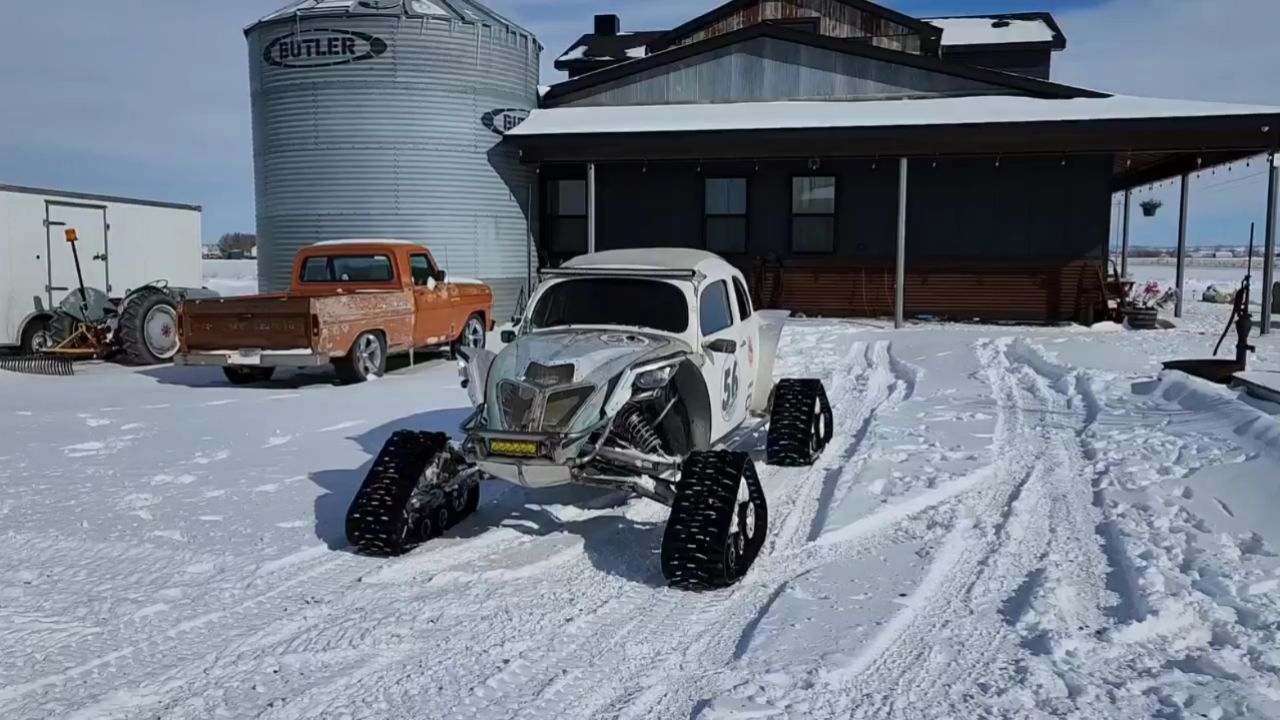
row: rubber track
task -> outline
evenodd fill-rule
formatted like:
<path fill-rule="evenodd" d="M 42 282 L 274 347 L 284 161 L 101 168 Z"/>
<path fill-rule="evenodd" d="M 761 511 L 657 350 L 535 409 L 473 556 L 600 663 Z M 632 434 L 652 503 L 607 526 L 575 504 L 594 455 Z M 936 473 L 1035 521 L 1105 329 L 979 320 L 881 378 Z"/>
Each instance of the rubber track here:
<path fill-rule="evenodd" d="M 775 389 L 766 444 L 766 456 L 768 464 L 783 467 L 800 467 L 812 465 L 831 438 L 833 431 L 833 420 L 831 407 L 820 379 L 783 379 L 778 382 Z M 825 436 L 819 439 L 817 452 L 811 451 L 815 422 L 815 406 L 819 407 L 825 418 Z"/>
<path fill-rule="evenodd" d="M 387 557 L 402 555 L 427 538 L 415 538 L 411 528 L 407 533 L 405 526 L 410 520 L 407 510 L 411 495 L 420 477 L 436 455 L 446 450 L 448 436 L 442 433 L 398 431 L 387 440 L 352 502 L 346 520 L 346 533 L 349 542 L 362 554 Z"/>
<path fill-rule="evenodd" d="M 143 323 L 145 319 L 144 313 L 154 307 L 151 301 L 156 296 L 163 297 L 165 302 L 177 312 L 177 305 L 166 292 L 153 288 L 141 291 L 129 298 L 120 317 L 118 326 L 119 344 L 126 364 L 133 366 L 146 366 L 155 364 L 155 360 L 148 356 Z"/>
<path fill-rule="evenodd" d="M 719 451 L 692 453 L 685 463 L 662 543 L 661 562 L 664 575 L 674 588 L 689 590 L 710 590 L 731 586 L 747 572 L 758 555 L 768 531 L 767 510 L 763 489 L 752 462 L 746 453 Z M 726 567 L 724 556 L 737 503 L 739 483 L 743 480 L 747 482 L 751 499 L 756 505 L 755 537 L 748 544 L 735 569 Z"/>

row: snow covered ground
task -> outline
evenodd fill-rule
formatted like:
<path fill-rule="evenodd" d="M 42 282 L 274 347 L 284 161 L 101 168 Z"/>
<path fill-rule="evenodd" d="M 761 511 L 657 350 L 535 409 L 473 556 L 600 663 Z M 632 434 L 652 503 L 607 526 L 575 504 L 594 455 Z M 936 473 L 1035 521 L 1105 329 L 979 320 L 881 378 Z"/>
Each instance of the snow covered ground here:
<path fill-rule="evenodd" d="M 257 260 L 207 260 L 203 260 L 205 286 L 225 296 L 249 295 L 258 292 Z"/>
<path fill-rule="evenodd" d="M 443 538 L 392 561 L 358 557 L 345 549 L 343 514 L 382 442 L 395 428 L 454 430 L 469 409 L 452 365 L 440 359 L 359 387 L 336 387 L 324 372 L 291 375 L 262 387 L 231 387 L 209 369 L 85 366 L 72 378 L 0 377 L 0 718 L 580 718 L 735 720 L 739 718 L 1280 718 L 1280 407 L 1243 401 L 1233 392 L 1159 369 L 1160 360 L 1207 355 L 1228 309 L 1196 302 L 1177 331 L 919 325 L 897 333 L 877 322 L 792 321 L 785 332 L 777 373 L 824 379 L 836 410 L 838 436 L 814 469 L 760 468 L 769 499 L 770 538 L 745 582 L 723 593 L 689 594 L 664 588 L 657 557 L 666 511 L 655 503 L 580 489 L 535 493 L 487 480 L 479 512 Z M 1258 367 L 1280 368 L 1280 340 L 1261 340 Z"/>

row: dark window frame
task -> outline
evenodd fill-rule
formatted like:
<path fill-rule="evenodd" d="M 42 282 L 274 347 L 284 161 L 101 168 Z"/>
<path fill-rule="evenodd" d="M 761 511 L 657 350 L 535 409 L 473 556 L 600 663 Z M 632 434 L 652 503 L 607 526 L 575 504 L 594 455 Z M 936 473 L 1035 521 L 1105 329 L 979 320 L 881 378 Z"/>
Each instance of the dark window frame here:
<path fill-rule="evenodd" d="M 545 185 L 547 196 L 544 207 L 544 216 L 546 224 L 546 232 L 545 245 L 547 252 L 553 255 L 562 255 L 575 256 L 589 251 L 589 232 L 587 228 L 590 210 L 590 192 L 587 179 L 579 177 L 555 177 L 547 179 Z M 559 189 L 561 183 L 581 183 L 583 188 L 583 210 L 581 214 L 562 212 L 559 201 Z M 574 249 L 569 249 L 557 246 L 557 240 L 561 237 L 559 233 L 561 220 L 581 220 L 583 229 L 578 250 L 578 238 L 574 238 Z"/>
<path fill-rule="evenodd" d="M 790 175 L 788 181 L 788 223 L 789 245 L 790 252 L 795 255 L 807 255 L 811 256 L 832 255 L 836 254 L 839 235 L 839 226 L 840 192 L 841 184 L 840 177 L 837 173 L 831 172 L 812 171 L 814 172 L 797 173 Z M 803 178 L 829 178 L 834 181 L 833 194 L 833 205 L 830 213 L 795 213 L 795 180 Z M 797 250 L 795 243 L 795 221 L 796 217 L 810 217 L 831 218 L 832 234 L 831 248 L 827 250 Z"/>
<path fill-rule="evenodd" d="M 755 315 L 755 310 L 751 300 L 750 293 L 743 280 L 735 276 L 732 280 L 736 306 L 740 315 L 739 322 L 745 321 Z"/>
<path fill-rule="evenodd" d="M 318 254 L 309 256 L 300 264 L 298 274 L 298 283 L 313 285 L 378 284 L 391 285 L 397 283 L 399 271 L 394 258 L 391 254 L 383 252 L 372 252 L 356 254 L 347 253 L 325 254 Z M 382 258 L 387 261 L 391 276 L 386 280 L 345 280 L 337 279 L 335 275 L 334 261 L 341 259 L 367 259 L 370 258 Z M 307 263 L 324 258 L 330 279 L 322 280 L 306 280 Z"/>
<path fill-rule="evenodd" d="M 701 337 L 706 338 L 726 331 L 736 326 L 740 321 L 735 319 L 734 302 L 727 280 L 717 280 L 702 288 L 698 296 L 698 304 L 699 330 Z M 705 325 L 705 318 L 703 314 L 704 301 L 708 294 L 718 286 L 723 287 L 723 293 L 728 324 L 723 327 L 708 331 Z"/>
<path fill-rule="evenodd" d="M 750 214 L 751 204 L 751 179 L 745 175 L 716 175 L 704 176 L 702 192 L 702 243 L 704 249 L 720 254 L 735 255 L 747 255 L 750 246 L 751 232 Z M 709 213 L 707 205 L 707 184 L 715 180 L 742 180 L 744 185 L 744 208 L 742 214 Z M 741 219 L 744 227 L 741 250 L 731 252 L 711 249 L 708 244 L 709 236 L 709 225 L 711 220 L 724 218 L 735 219 Z"/>

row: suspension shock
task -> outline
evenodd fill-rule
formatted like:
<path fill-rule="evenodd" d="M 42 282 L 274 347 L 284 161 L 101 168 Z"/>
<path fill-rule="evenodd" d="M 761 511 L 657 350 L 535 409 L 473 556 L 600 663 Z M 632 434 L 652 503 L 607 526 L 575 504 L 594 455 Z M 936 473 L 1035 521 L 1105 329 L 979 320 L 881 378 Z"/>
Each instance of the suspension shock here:
<path fill-rule="evenodd" d="M 637 449 L 643 452 L 652 454 L 662 452 L 663 448 L 661 440 L 658 434 L 639 407 L 633 404 L 624 407 L 615 420 L 615 428 L 621 437 Z"/>

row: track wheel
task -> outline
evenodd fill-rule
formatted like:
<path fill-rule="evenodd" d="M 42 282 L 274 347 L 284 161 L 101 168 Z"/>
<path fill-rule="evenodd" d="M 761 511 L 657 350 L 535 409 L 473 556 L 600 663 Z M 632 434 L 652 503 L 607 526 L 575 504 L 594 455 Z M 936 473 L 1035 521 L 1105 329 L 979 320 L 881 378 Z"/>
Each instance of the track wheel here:
<path fill-rule="evenodd" d="M 453 497 L 464 490 L 457 487 L 457 477 L 462 465 L 445 434 L 408 431 L 398 431 L 387 440 L 352 503 L 345 521 L 348 541 L 361 553 L 376 556 L 398 556 L 445 531 L 464 516 L 455 511 Z"/>
<path fill-rule="evenodd" d="M 766 446 L 767 463 L 776 466 L 796 467 L 812 465 L 832 438 L 833 430 L 832 410 L 823 385 L 819 379 L 783 379 L 775 386 Z"/>
<path fill-rule="evenodd" d="M 749 569 L 761 550 L 767 531 L 767 503 L 754 466 L 747 453 L 717 452 L 694 452 L 686 459 L 662 543 L 661 560 L 664 575 L 673 587 L 688 590 L 710 590 L 724 588 L 736 583 Z"/>

